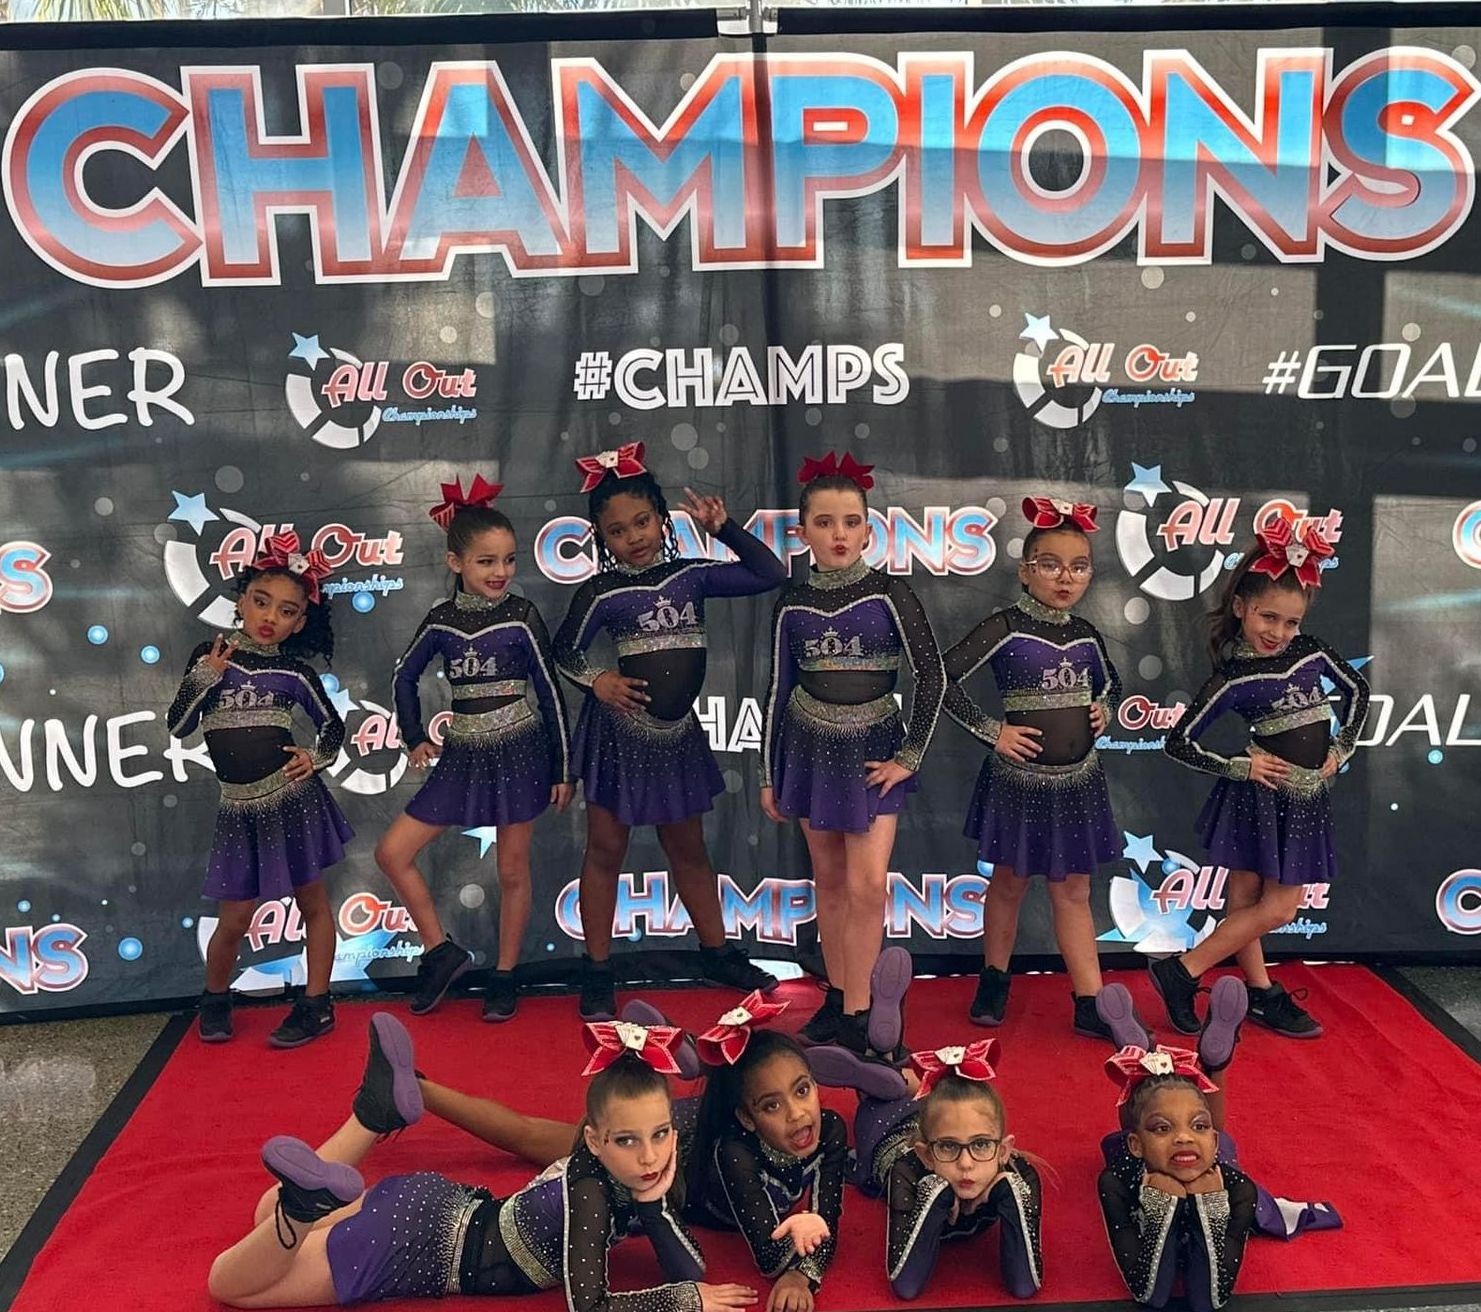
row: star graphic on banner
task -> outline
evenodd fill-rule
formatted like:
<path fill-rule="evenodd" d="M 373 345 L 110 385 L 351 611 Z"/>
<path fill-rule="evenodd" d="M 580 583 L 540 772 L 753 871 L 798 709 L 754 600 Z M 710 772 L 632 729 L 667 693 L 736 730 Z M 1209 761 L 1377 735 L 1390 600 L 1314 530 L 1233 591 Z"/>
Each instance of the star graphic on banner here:
<path fill-rule="evenodd" d="M 1026 327 L 1019 337 L 1034 342 L 1042 351 L 1049 341 L 1059 339 L 1059 334 L 1051 327 L 1049 315 L 1037 316 L 1025 313 Z"/>
<path fill-rule="evenodd" d="M 477 840 L 480 845 L 480 859 L 486 856 L 491 846 L 494 846 L 497 840 L 497 826 L 480 826 L 463 830 L 463 835 Z"/>
<path fill-rule="evenodd" d="M 320 360 L 329 358 L 329 353 L 321 347 L 318 335 L 305 336 L 292 331 L 296 346 L 289 353 L 290 358 L 300 358 L 314 368 Z"/>
<path fill-rule="evenodd" d="M 1124 491 L 1131 493 L 1140 493 L 1144 498 L 1148 507 L 1154 506 L 1157 498 L 1162 492 L 1171 492 L 1171 488 L 1161 478 L 1162 469 L 1161 464 L 1149 467 L 1144 467 L 1132 461 L 1133 479 L 1125 486 Z"/>
<path fill-rule="evenodd" d="M 175 508 L 167 517 L 171 521 L 180 521 L 188 523 L 196 534 L 200 534 L 206 522 L 217 520 L 219 516 L 205 505 L 205 493 L 199 493 L 192 496 L 188 496 L 178 491 L 171 491 L 176 503 Z"/>
<path fill-rule="evenodd" d="M 342 719 L 348 717 L 351 711 L 355 709 L 355 704 L 347 688 L 341 685 L 334 692 L 329 695 L 329 699 Z"/>
<path fill-rule="evenodd" d="M 1145 874 L 1149 864 L 1154 861 L 1161 862 L 1163 856 L 1153 848 L 1153 835 L 1137 836 L 1123 830 L 1123 835 L 1126 841 L 1122 855 L 1123 859 L 1136 862 L 1140 872 Z"/>

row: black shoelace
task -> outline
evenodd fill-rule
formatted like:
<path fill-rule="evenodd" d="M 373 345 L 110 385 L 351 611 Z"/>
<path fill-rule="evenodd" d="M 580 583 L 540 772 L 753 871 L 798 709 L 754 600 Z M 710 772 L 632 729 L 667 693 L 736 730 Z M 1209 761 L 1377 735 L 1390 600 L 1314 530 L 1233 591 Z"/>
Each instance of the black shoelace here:
<path fill-rule="evenodd" d="M 285 1212 L 280 1194 L 274 1210 L 275 1230 L 278 1241 L 283 1248 L 290 1250 L 296 1248 L 299 1238 Z M 284 1238 L 285 1228 L 288 1238 Z"/>

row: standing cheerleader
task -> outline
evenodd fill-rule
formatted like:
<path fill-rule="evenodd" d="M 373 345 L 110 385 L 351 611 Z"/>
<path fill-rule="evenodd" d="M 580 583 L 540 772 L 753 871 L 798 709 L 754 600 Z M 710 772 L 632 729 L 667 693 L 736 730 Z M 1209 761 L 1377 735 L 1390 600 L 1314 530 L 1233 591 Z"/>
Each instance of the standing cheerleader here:
<path fill-rule="evenodd" d="M 1090 874 L 1119 852 L 1117 828 L 1094 743 L 1109 723 L 1120 694 L 1120 680 L 1098 629 L 1070 611 L 1084 596 L 1094 572 L 1089 534 L 1097 531 L 1095 506 L 1044 498 L 1026 498 L 1022 509 L 1032 525 L 1024 540 L 1018 575 L 1023 591 L 1014 605 L 989 616 L 945 655 L 948 713 L 992 750 L 982 764 L 964 832 L 977 841 L 979 859 L 994 866 L 984 902 L 984 964 L 969 1015 L 976 1025 L 1000 1025 L 1009 997 L 1011 961 L 1022 902 L 1034 875 L 1046 877 L 1056 939 L 1072 983 L 1073 1025 L 1078 1033 L 1108 1038 L 1120 1016 L 1102 1017 L 1098 1005 L 1102 984 L 1090 898 Z M 991 667 L 1005 709 L 1002 721 L 986 715 L 959 685 L 985 662 Z"/>
<path fill-rule="evenodd" d="M 293 896 L 306 930 L 307 990 L 268 1040 L 276 1048 L 300 1047 L 334 1028 L 329 988 L 336 945 L 334 917 L 319 874 L 342 860 L 353 831 L 316 774 L 337 759 L 345 729 L 306 657 L 332 658 L 334 647 L 328 600 L 320 596 L 320 581 L 331 572 L 320 552 L 300 553 L 297 534 L 274 535 L 239 583 L 236 607 L 240 631 L 197 646 L 166 719 L 171 736 L 183 740 L 200 726 L 222 793 L 202 896 L 218 900 L 218 920 L 207 947 L 205 989 L 200 1002 L 199 1033 L 204 1042 L 225 1042 L 233 1033 L 230 984 L 240 945 L 259 902 Z M 307 715 L 319 735 L 312 750 L 295 745 L 292 733 L 294 708 Z"/>
<path fill-rule="evenodd" d="M 587 844 L 580 876 L 579 905 L 586 947 L 579 1009 L 583 1019 L 611 1018 L 616 1010 L 610 947 L 619 876 L 633 826 L 655 825 L 680 897 L 699 939 L 704 978 L 745 991 L 774 988 L 777 980 L 751 963 L 739 945 L 727 945 L 715 873 L 705 846 L 702 818 L 725 785 L 693 708 L 706 671 L 705 599 L 747 596 L 771 590 L 786 580 L 786 568 L 772 551 L 728 516 L 722 499 L 686 492 L 685 508 L 695 522 L 736 554 L 734 563 L 681 558 L 664 493 L 642 462 L 642 442 L 578 460 L 601 572 L 579 588 L 554 643 L 560 670 L 587 693 L 577 724 L 573 749 L 586 803 Z M 593 664 L 586 651 L 605 629 L 616 645 L 616 668 Z"/>
<path fill-rule="evenodd" d="M 503 1022 L 516 1014 L 517 992 L 514 975 L 531 909 L 530 849 L 533 820 L 549 805 L 563 811 L 571 798 L 565 713 L 545 625 L 533 603 L 508 591 L 516 571 L 517 546 L 512 523 L 491 505 L 501 488 L 476 475 L 466 495 L 459 480 L 442 486 L 444 499 L 429 515 L 447 534 L 447 565 L 458 581 L 453 597 L 428 612 L 396 667 L 394 695 L 398 724 L 414 768 L 437 762 L 432 775 L 382 837 L 375 857 L 417 926 L 424 945 L 411 1012 L 429 1012 L 471 963 L 471 954 L 446 935 L 427 884 L 414 860 L 447 826 L 497 828 L 497 870 L 500 887 L 499 952 L 482 1011 L 484 1021 Z M 429 662 L 440 656 L 452 695 L 452 717 L 440 755 L 424 729 L 417 684 Z M 532 683 L 539 709 L 537 716 L 525 696 Z"/>
<path fill-rule="evenodd" d="M 1209 1312 L 1228 1303 L 1242 1263 L 1246 1242 L 1253 1232 L 1287 1240 L 1307 1231 L 1339 1228 L 1343 1223 L 1331 1205 L 1274 1198 L 1240 1169 L 1235 1142 L 1225 1131 L 1225 1093 L 1211 1078 L 1229 1066 L 1246 1012 L 1247 994 L 1237 978 L 1223 977 L 1214 985 L 1197 1052 L 1174 1048 L 1127 1046 L 1106 1062 L 1107 1074 L 1123 1088 L 1117 1104 L 1121 1128 L 1101 1142 L 1106 1166 L 1099 1179 L 1099 1198 L 1112 1254 L 1135 1302 L 1154 1309 L 1166 1306 L 1180 1274 L 1190 1312 Z"/>
<path fill-rule="evenodd" d="M 1366 681 L 1325 643 L 1300 628 L 1321 579 L 1320 561 L 1333 553 L 1315 524 L 1295 532 L 1287 520 L 1276 518 L 1230 576 L 1219 605 L 1209 614 L 1211 656 L 1216 670 L 1166 738 L 1165 752 L 1185 765 L 1220 776 L 1196 823 L 1212 864 L 1228 867 L 1227 914 L 1211 935 L 1184 955 L 1151 963 L 1149 970 L 1176 1030 L 1197 1034 L 1200 1025 L 1194 1005 L 1200 974 L 1225 957 L 1235 956 L 1247 982 L 1250 1019 L 1291 1038 L 1319 1038 L 1323 1027 L 1268 972 L 1259 938 L 1290 922 L 1299 909 L 1306 883 L 1330 883 L 1337 874 L 1328 793 L 1331 779 L 1355 751 L 1370 695 Z M 1252 737 L 1244 755 L 1226 758 L 1200 745 L 1199 738 L 1226 712 L 1246 720 Z M 1335 687 L 1342 709 L 1335 733 L 1325 680 Z"/>
<path fill-rule="evenodd" d="M 911 790 L 937 720 L 946 683 L 941 658 L 926 613 L 906 582 L 869 568 L 862 556 L 870 532 L 867 501 L 871 467 L 831 453 L 821 460 L 807 459 L 800 470 L 799 534 L 815 561 L 805 581 L 789 586 L 777 603 L 773 621 L 771 682 L 765 709 L 761 805 L 768 816 L 779 823 L 797 817 L 806 837 L 816 891 L 817 921 L 829 987 L 823 1004 L 802 1031 L 809 1042 L 841 1044 L 857 1053 L 891 1053 L 899 1041 L 869 1027 L 872 975 L 882 939 L 888 869 L 899 815 Z M 910 665 L 915 685 L 907 728 L 902 726 L 894 695 L 902 651 Z M 890 994 L 878 1014 L 888 1015 L 909 981 L 908 956 L 903 974 L 881 981 Z"/>
<path fill-rule="evenodd" d="M 258 1202 L 253 1230 L 214 1261 L 208 1281 L 212 1296 L 236 1307 L 295 1307 L 449 1295 L 525 1295 L 562 1287 L 568 1312 L 724 1312 L 754 1303 L 755 1292 L 742 1286 L 702 1284 L 703 1256 L 679 1220 L 683 1174 L 666 1078 L 675 1068 L 669 1048 L 680 1032 L 641 1032 L 632 1047 L 614 1033 L 587 1036 L 592 1055 L 585 1119 L 570 1152 L 506 1200 L 431 1172 L 388 1177 L 367 1190 L 356 1166 L 375 1145 L 380 1123 L 412 1124 L 421 1114 L 406 1031 L 387 1014 L 372 1018 L 372 1061 L 352 1115 L 318 1151 L 296 1138 L 274 1137 L 262 1148 L 262 1162 L 280 1183 Z M 630 1293 L 609 1289 L 606 1253 L 631 1233 L 641 1233 L 651 1244 L 666 1283 Z"/>

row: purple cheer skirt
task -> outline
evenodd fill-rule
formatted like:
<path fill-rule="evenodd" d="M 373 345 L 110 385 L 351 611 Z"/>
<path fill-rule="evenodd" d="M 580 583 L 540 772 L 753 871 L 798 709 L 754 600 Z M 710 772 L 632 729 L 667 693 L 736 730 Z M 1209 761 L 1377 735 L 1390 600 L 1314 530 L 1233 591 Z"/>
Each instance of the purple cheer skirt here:
<path fill-rule="evenodd" d="M 548 807 L 553 783 L 545 722 L 522 700 L 482 714 L 454 714 L 432 774 L 406 806 L 406 814 L 429 825 L 471 827 L 509 825 L 533 820 Z"/>
<path fill-rule="evenodd" d="M 867 761 L 891 761 L 902 748 L 904 731 L 893 695 L 855 706 L 823 702 L 797 687 L 786 704 L 779 745 L 772 767 L 774 796 L 779 810 L 789 816 L 806 819 L 812 829 L 860 833 L 867 832 L 879 815 L 897 814 L 904 808 L 907 795 L 919 787 L 918 776 L 914 774 L 882 796 L 879 786 L 866 783 Z"/>
<path fill-rule="evenodd" d="M 318 878 L 323 870 L 340 862 L 354 833 L 318 775 L 290 783 L 281 771 L 250 784 L 221 784 L 222 792 L 202 897 L 228 901 L 273 900 L 291 895 L 295 889 Z"/>
<path fill-rule="evenodd" d="M 1080 761 L 1058 766 L 1023 765 L 993 752 L 983 761 L 963 832 L 978 843 L 979 860 L 1010 868 L 1019 877 L 1043 876 L 1056 882 L 1072 875 L 1093 873 L 1099 865 L 1119 857 L 1121 846 L 1105 778 L 1094 750 Z"/>
<path fill-rule="evenodd" d="M 1252 871 L 1265 879 L 1288 885 L 1333 882 L 1338 872 L 1333 840 L 1328 787 L 1313 771 L 1293 769 L 1291 781 L 1277 791 L 1251 781 L 1219 778 L 1196 821 L 1196 830 L 1206 846 L 1210 863 L 1234 870 Z"/>
<path fill-rule="evenodd" d="M 700 722 L 692 712 L 685 720 L 660 721 L 642 711 L 621 712 L 588 695 L 583 705 L 573 740 L 574 773 L 581 779 L 586 802 L 604 807 L 629 827 L 676 823 L 713 809 L 713 798 L 724 791 L 724 782 Z"/>

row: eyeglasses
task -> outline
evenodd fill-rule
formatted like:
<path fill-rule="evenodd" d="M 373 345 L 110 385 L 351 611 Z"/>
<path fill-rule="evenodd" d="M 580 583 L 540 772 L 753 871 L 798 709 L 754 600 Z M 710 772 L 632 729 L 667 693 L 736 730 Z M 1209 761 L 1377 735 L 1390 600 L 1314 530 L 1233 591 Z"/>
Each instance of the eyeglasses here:
<path fill-rule="evenodd" d="M 1093 574 L 1094 570 L 1093 564 L 1083 561 L 1077 561 L 1069 565 L 1053 557 L 1036 557 L 1024 563 L 1037 572 L 1055 580 L 1062 578 L 1067 573 L 1076 582 L 1088 580 Z"/>
<path fill-rule="evenodd" d="M 978 1136 L 965 1143 L 947 1138 L 930 1141 L 928 1145 L 932 1157 L 935 1161 L 944 1163 L 956 1161 L 965 1149 L 974 1161 L 985 1162 L 992 1160 L 997 1154 L 1001 1140 L 984 1136 Z"/>

